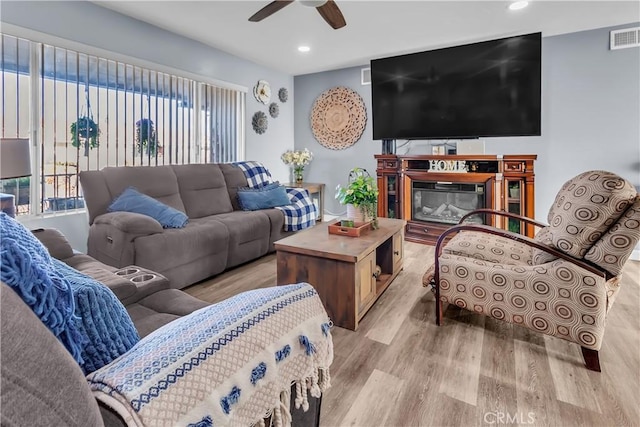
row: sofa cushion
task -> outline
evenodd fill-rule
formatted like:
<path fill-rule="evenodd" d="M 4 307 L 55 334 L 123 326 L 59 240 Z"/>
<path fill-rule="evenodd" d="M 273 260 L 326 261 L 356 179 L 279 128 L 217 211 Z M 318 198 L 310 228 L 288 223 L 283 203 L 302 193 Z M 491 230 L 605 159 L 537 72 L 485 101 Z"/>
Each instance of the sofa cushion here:
<path fill-rule="evenodd" d="M 162 233 L 136 238 L 134 242 L 136 255 L 133 263 L 167 276 L 171 282 L 173 278 L 167 275 L 166 271 L 201 258 L 209 258 L 212 268 L 218 263 L 226 265 L 229 240 L 229 232 L 225 226 L 217 222 L 204 219 L 194 219 L 188 223 L 186 227 L 181 229 L 167 229 Z"/>
<path fill-rule="evenodd" d="M 229 235 L 227 267 L 232 267 L 257 258 L 268 253 L 269 247 L 269 239 L 270 221 L 267 215 L 260 211 L 238 211 L 233 213 L 217 215 L 210 217 L 209 221 L 223 224 L 228 231 Z"/>
<path fill-rule="evenodd" d="M 286 189 L 277 182 L 256 188 L 239 188 L 237 193 L 239 205 L 243 210 L 247 211 L 265 209 L 281 206 L 289 205 L 291 203 L 287 194 Z"/>
<path fill-rule="evenodd" d="M 177 178 L 181 197 L 185 207 L 187 215 L 191 218 L 199 218 L 212 215 L 231 212 L 233 210 L 224 176 L 218 164 L 191 164 L 187 165 L 176 165 L 172 166 Z"/>
<path fill-rule="evenodd" d="M 196 298 L 184 292 L 177 289 L 166 289 L 154 293 L 140 300 L 139 304 L 158 312 L 171 314 L 179 316 L 184 316 L 211 304 Z"/>
<path fill-rule="evenodd" d="M 2 359 L 1 368 L 1 390 L 2 425 L 13 426 L 102 426 L 103 424 L 96 402 L 81 370 L 69 353 L 34 314 L 32 310 L 6 284 L 2 283 L 0 293 L 1 302 L 0 315 Z"/>
<path fill-rule="evenodd" d="M 112 200 L 124 191 L 127 187 L 133 187 L 142 193 L 147 195 L 159 201 L 180 211 L 185 212 L 185 208 L 180 195 L 177 178 L 171 166 L 138 166 L 136 167 L 106 167 L 100 171 L 103 175 Z M 105 212 L 96 213 L 94 217 Z M 83 184 L 84 192 L 88 191 Z"/>
<path fill-rule="evenodd" d="M 163 228 L 183 228 L 189 220 L 186 214 L 138 191 L 137 189 L 130 187 L 122 192 L 110 205 L 107 209 L 111 212 L 131 212 L 146 215 L 154 219 L 160 223 Z"/>
<path fill-rule="evenodd" d="M 220 164 L 220 169 L 224 176 L 230 200 L 232 204 L 233 210 L 241 210 L 237 197 L 237 192 L 238 188 L 245 187 L 247 186 L 247 180 L 242 170 L 238 166 L 231 164 Z"/>
<path fill-rule="evenodd" d="M 145 337 L 152 332 L 176 319 L 180 318 L 180 316 L 168 313 L 161 313 L 137 303 L 135 303 L 127 306 L 127 311 L 135 324 L 141 338 Z"/>

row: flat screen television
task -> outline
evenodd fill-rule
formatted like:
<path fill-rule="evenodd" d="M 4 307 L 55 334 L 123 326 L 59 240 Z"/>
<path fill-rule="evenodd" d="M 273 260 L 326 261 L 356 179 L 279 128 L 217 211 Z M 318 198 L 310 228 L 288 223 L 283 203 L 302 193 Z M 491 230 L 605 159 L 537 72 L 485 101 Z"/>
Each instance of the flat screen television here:
<path fill-rule="evenodd" d="M 373 139 L 461 139 L 485 137 L 526 136 L 541 135 L 541 33 L 530 34 L 380 59 L 371 60 Z"/>

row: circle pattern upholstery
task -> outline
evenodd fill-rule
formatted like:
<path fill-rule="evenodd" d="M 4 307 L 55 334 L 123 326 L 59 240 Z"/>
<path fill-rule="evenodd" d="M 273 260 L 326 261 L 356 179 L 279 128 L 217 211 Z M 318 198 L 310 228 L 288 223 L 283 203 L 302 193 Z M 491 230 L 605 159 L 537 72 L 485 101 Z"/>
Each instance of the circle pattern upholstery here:
<path fill-rule="evenodd" d="M 548 215 L 549 228 L 540 239 L 551 242 L 553 246 L 574 257 L 583 258 L 592 245 L 598 241 L 610 226 L 616 222 L 634 202 L 637 193 L 633 185 L 624 179 L 610 172 L 597 170 L 583 173 L 567 181 L 561 188 L 557 195 Z"/>
<path fill-rule="evenodd" d="M 451 303 L 497 319 L 523 325 L 531 329 L 578 343 L 585 347 L 598 350 L 602 344 L 607 306 L 607 291 L 604 278 L 590 273 L 562 260 L 557 260 L 541 266 L 523 266 L 497 265 L 487 261 L 473 260 L 463 256 L 444 254 L 440 256 L 440 297 L 443 302 Z M 477 280 L 478 272 L 487 278 L 483 281 Z"/>

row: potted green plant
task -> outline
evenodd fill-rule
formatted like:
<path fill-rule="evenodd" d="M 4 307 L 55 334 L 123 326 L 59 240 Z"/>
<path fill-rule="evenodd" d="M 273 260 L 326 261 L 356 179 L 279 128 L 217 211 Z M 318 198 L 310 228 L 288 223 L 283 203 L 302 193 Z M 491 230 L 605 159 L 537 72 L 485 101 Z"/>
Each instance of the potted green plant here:
<path fill-rule="evenodd" d="M 91 116 L 80 116 L 75 122 L 70 125 L 71 138 L 72 146 L 79 148 L 84 145 L 84 155 L 88 157 L 90 149 L 96 148 L 99 145 L 98 138 L 100 131 L 98 126 Z"/>
<path fill-rule="evenodd" d="M 154 156 L 159 147 L 154 122 L 150 119 L 144 118 L 139 120 L 135 124 L 135 135 L 138 152 L 143 154 L 143 150 L 147 154 Z"/>
<path fill-rule="evenodd" d="M 349 184 L 345 187 L 338 185 L 336 188 L 336 193 L 335 198 L 342 204 L 347 206 L 347 217 L 359 221 L 365 221 L 371 219 L 374 228 L 377 228 L 377 209 L 378 191 L 375 180 L 365 169 L 359 168 L 353 168 L 349 174 Z"/>

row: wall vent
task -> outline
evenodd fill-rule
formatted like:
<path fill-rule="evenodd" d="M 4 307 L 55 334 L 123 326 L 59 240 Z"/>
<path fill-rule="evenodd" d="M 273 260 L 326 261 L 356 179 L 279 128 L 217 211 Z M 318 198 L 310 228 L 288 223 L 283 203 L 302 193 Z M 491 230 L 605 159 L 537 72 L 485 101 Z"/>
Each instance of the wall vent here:
<path fill-rule="evenodd" d="M 361 84 L 364 85 L 370 85 L 371 83 L 371 69 L 369 68 L 362 68 L 361 71 Z"/>
<path fill-rule="evenodd" d="M 640 26 L 635 28 L 631 28 L 619 30 L 611 31 L 610 34 L 610 48 L 611 50 L 627 48 L 636 47 L 640 47 Z"/>

